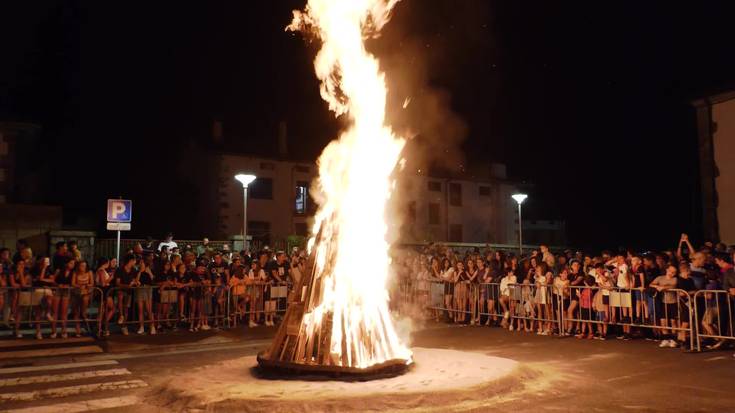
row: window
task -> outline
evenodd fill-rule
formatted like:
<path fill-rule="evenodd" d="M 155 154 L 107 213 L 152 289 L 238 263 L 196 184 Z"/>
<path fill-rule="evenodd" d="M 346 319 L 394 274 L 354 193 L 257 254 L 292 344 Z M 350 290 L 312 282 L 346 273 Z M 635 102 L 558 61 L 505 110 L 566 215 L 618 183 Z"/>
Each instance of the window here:
<path fill-rule="evenodd" d="M 295 214 L 306 214 L 308 207 L 308 183 L 300 181 L 296 183 L 295 206 Z"/>
<path fill-rule="evenodd" d="M 255 199 L 273 199 L 273 178 L 256 178 L 248 187 L 248 197 Z"/>
<path fill-rule="evenodd" d="M 265 170 L 274 170 L 275 168 L 275 164 L 271 162 L 261 162 L 260 165 L 260 169 Z"/>
<path fill-rule="evenodd" d="M 430 191 L 437 192 L 441 192 L 441 184 L 440 182 L 432 181 L 428 181 L 428 190 Z"/>
<path fill-rule="evenodd" d="M 429 203 L 429 224 L 432 225 L 439 225 L 440 223 L 440 207 L 438 203 Z"/>
<path fill-rule="evenodd" d="M 462 188 L 460 183 L 449 183 L 449 201 L 450 205 L 455 206 L 462 206 Z"/>
<path fill-rule="evenodd" d="M 479 194 L 479 196 L 487 196 L 487 197 L 491 196 L 491 187 L 489 186 L 484 186 L 480 185 L 478 190 Z"/>
<path fill-rule="evenodd" d="M 462 242 L 463 240 L 463 229 L 461 224 L 451 224 L 449 230 L 449 241 L 452 242 Z"/>
<path fill-rule="evenodd" d="M 295 235 L 302 236 L 306 237 L 308 234 L 308 228 L 306 223 L 294 223 L 294 227 Z"/>

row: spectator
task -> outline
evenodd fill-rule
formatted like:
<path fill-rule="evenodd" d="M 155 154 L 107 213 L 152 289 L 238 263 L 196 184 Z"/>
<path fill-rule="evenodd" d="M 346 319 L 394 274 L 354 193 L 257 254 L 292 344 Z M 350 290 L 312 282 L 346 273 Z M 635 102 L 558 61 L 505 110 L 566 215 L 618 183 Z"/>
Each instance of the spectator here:
<path fill-rule="evenodd" d="M 515 291 L 516 289 L 515 285 L 517 282 L 517 278 L 513 269 L 508 269 L 506 275 L 502 278 L 499 286 L 500 292 L 500 302 L 503 312 L 503 318 L 501 324 L 502 328 L 508 328 L 512 329 L 512 323 L 509 323 L 510 314 L 514 311 L 514 303 L 512 299 L 511 290 Z"/>
<path fill-rule="evenodd" d="M 209 239 L 205 237 L 204 239 L 203 237 L 202 243 L 196 247 L 196 253 L 197 257 L 207 256 L 205 257 L 209 258 L 213 250 L 210 245 Z"/>
<path fill-rule="evenodd" d="M 15 332 L 16 338 L 22 338 L 22 334 L 20 329 L 24 308 L 31 307 L 31 295 L 30 291 L 25 291 L 21 290 L 31 287 L 31 277 L 26 271 L 25 263 L 23 259 L 18 257 L 14 263 L 13 270 L 9 278 L 11 287 L 18 290 L 13 291 L 12 297 L 12 304 L 11 309 L 15 323 Z"/>
<path fill-rule="evenodd" d="M 82 257 L 82 253 L 79 249 L 77 241 L 73 240 L 69 241 L 68 246 L 69 251 L 68 252 L 71 258 L 72 258 L 76 261 L 81 261 Z"/>
<path fill-rule="evenodd" d="M 724 311 L 719 310 L 720 317 L 720 331 L 728 331 L 733 334 L 733 320 L 730 318 L 732 314 L 735 314 L 735 269 L 733 265 L 732 255 L 724 254 L 719 254 L 715 256 L 715 262 L 720 269 L 721 273 L 720 277 L 721 281 L 722 289 L 725 290 L 729 298 L 724 305 L 727 306 Z M 722 327 L 729 326 L 729 328 L 724 328 Z"/>
<path fill-rule="evenodd" d="M 590 339 L 594 339 L 594 333 L 592 329 L 592 318 L 593 288 L 595 285 L 595 279 L 591 276 L 586 276 L 584 280 L 584 286 L 578 289 L 577 292 L 579 298 L 580 312 L 580 320 L 586 320 L 580 323 L 580 333 L 574 337 L 581 339 L 584 338 Z"/>
<path fill-rule="evenodd" d="M 440 274 L 440 278 L 444 283 L 444 303 L 447 310 L 449 319 L 454 322 L 455 318 L 453 300 L 455 285 L 455 269 L 452 267 L 451 262 L 448 258 L 444 258 L 442 265 L 442 270 Z"/>
<path fill-rule="evenodd" d="M 74 290 L 75 301 L 74 306 L 74 318 L 76 321 L 76 336 L 81 338 L 80 318 L 86 323 L 87 319 L 87 310 L 94 285 L 94 279 L 92 273 L 89 269 L 86 261 L 82 260 L 76 261 L 76 265 L 72 278 L 72 286 Z"/>
<path fill-rule="evenodd" d="M 173 235 L 172 233 L 168 233 L 165 238 L 165 240 L 158 245 L 158 249 L 160 252 L 163 247 L 167 247 L 170 252 L 174 253 L 174 249 L 178 249 L 178 244 L 174 241 L 173 240 Z"/>
<path fill-rule="evenodd" d="M 678 346 L 674 339 L 673 328 L 670 333 L 667 327 L 677 328 L 675 316 L 678 312 L 678 297 L 676 292 L 671 292 L 666 290 L 677 288 L 677 267 L 673 264 L 668 264 L 666 268 L 666 273 L 656 278 L 651 282 L 650 286 L 654 288 L 659 294 L 663 294 L 662 302 L 663 306 L 659 307 L 658 316 L 661 326 L 664 327 L 662 334 L 663 339 L 658 347 L 667 347 L 674 348 Z"/>
<path fill-rule="evenodd" d="M 54 308 L 54 319 L 61 321 L 61 338 L 67 338 L 66 323 L 68 315 L 72 283 L 76 262 L 73 258 L 65 261 L 64 267 L 56 270 L 55 277 L 55 283 L 57 287 L 56 296 L 58 308 Z M 52 331 L 51 338 L 56 338 L 56 324 L 54 320 L 52 323 Z"/>
<path fill-rule="evenodd" d="M 136 286 L 136 281 L 137 273 L 135 269 L 136 260 L 134 255 L 129 254 L 124 257 L 122 262 L 122 266 L 117 269 L 114 276 L 115 280 L 115 286 L 119 289 L 117 290 L 118 306 L 118 324 L 121 325 L 122 334 L 127 336 L 128 332 L 127 326 L 123 325 L 128 318 L 128 310 L 130 306 L 132 296 L 130 288 Z"/>
<path fill-rule="evenodd" d="M 5 274 L 9 274 L 12 268 L 11 251 L 7 248 L 0 248 L 0 264 Z"/>
<path fill-rule="evenodd" d="M 61 270 L 65 268 L 68 260 L 71 259 L 68 252 L 68 248 L 66 242 L 60 241 L 55 244 L 55 252 L 52 261 L 52 268 L 54 271 Z"/>
<path fill-rule="evenodd" d="M 220 253 L 215 253 L 212 261 L 209 265 L 208 269 L 210 277 L 210 282 L 214 288 L 214 292 L 213 296 L 214 300 L 214 322 L 215 328 L 219 328 L 219 323 L 220 319 L 224 320 L 225 310 L 226 288 L 229 284 L 230 272 L 228 266 L 224 261 Z"/>
<path fill-rule="evenodd" d="M 251 296 L 250 305 L 249 327 L 257 327 L 259 316 L 257 309 L 264 303 L 261 301 L 265 299 L 265 288 L 264 284 L 267 278 L 266 272 L 261 266 L 261 259 L 251 261 L 251 267 L 246 282 L 246 293 Z M 265 254 L 266 260 L 267 258 L 267 254 Z"/>
<path fill-rule="evenodd" d="M 149 318 L 149 329 L 151 336 L 157 333 L 155 326 L 155 322 L 152 304 L 153 296 L 153 287 L 155 278 L 150 267 L 146 265 L 146 261 L 140 260 L 139 267 L 135 278 L 130 285 L 136 287 L 135 294 L 138 308 L 139 326 L 137 333 L 140 335 L 145 334 L 145 324 L 144 322 L 146 313 Z"/>
<path fill-rule="evenodd" d="M 100 258 L 97 265 L 95 284 L 101 289 L 104 300 L 99 316 L 98 327 L 98 336 L 106 336 L 104 337 L 110 336 L 109 323 L 115 312 L 114 300 L 113 296 L 109 294 L 111 289 L 113 286 L 114 278 L 110 266 L 111 260 L 104 258 Z"/>

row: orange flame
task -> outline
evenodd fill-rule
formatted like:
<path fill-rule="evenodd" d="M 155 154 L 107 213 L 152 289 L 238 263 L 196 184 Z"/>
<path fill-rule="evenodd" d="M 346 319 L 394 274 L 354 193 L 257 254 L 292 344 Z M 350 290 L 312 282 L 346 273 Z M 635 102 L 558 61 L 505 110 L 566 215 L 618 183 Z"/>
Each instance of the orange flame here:
<path fill-rule="evenodd" d="M 319 170 L 315 196 L 320 206 L 315 218 L 313 233 L 321 232 L 323 241 L 316 245 L 313 237 L 309 242 L 309 249 L 315 248 L 315 277 L 321 285 L 321 298 L 306 311 L 300 328 L 312 338 L 330 313 L 332 325 L 330 351 L 331 361 L 337 365 L 362 368 L 393 359 L 401 359 L 411 362 L 412 352 L 399 340 L 389 313 L 387 283 L 390 262 L 385 208 L 392 189 L 391 175 L 398 162 L 406 140 L 395 135 L 385 119 L 387 87 L 377 59 L 365 49 L 364 40 L 376 36 L 389 19 L 391 10 L 399 0 L 309 0 L 304 12 L 294 11 L 294 18 L 287 30 L 309 31 L 321 40 L 322 46 L 314 62 L 316 74 L 321 81 L 321 95 L 336 116 L 345 115 L 349 121 L 347 129 L 326 147 L 318 160 Z"/>

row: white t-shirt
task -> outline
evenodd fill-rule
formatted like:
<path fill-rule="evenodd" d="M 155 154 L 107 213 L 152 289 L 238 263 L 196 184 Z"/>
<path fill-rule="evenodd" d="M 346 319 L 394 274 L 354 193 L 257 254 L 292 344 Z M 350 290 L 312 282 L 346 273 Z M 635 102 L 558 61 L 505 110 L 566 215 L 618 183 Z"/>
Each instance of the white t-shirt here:
<path fill-rule="evenodd" d="M 509 275 L 511 276 L 506 276 L 501 279 L 500 286 L 501 295 L 505 296 L 509 296 L 509 285 L 507 284 L 514 284 L 518 281 L 515 275 Z"/>
<path fill-rule="evenodd" d="M 177 248 L 178 246 L 176 242 L 172 240 L 167 242 L 166 241 L 159 243 L 158 247 L 158 251 L 160 251 L 164 245 L 168 247 L 168 251 L 170 252 L 174 249 L 172 248 Z"/>

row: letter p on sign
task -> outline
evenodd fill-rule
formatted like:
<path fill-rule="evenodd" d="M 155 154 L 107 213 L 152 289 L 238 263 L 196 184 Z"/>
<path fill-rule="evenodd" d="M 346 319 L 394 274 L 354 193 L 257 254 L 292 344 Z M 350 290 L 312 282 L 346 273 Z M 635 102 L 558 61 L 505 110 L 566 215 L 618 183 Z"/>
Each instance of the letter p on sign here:
<path fill-rule="evenodd" d="M 128 200 L 116 199 L 109 199 L 107 206 L 107 222 L 124 222 L 129 223 L 132 219 L 132 201 Z"/>

